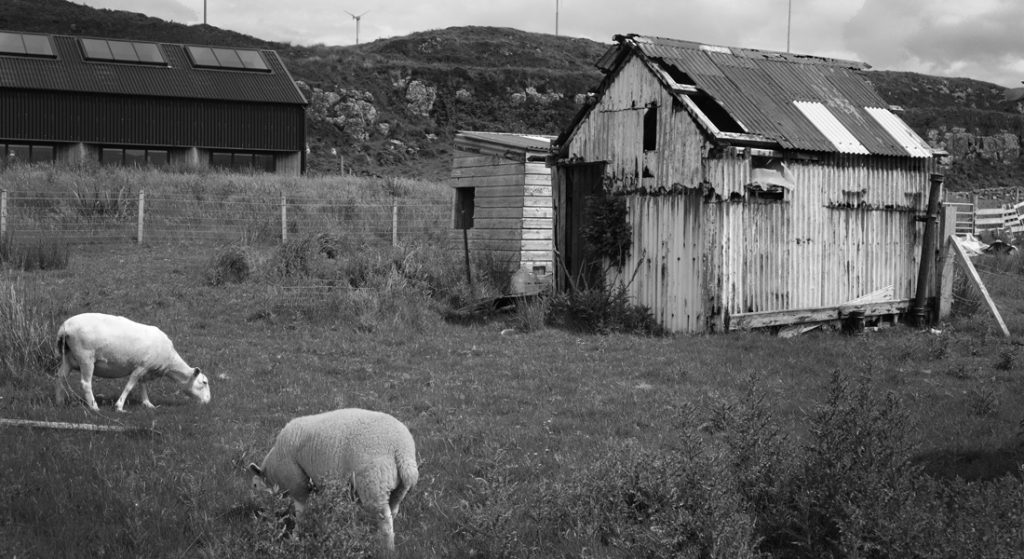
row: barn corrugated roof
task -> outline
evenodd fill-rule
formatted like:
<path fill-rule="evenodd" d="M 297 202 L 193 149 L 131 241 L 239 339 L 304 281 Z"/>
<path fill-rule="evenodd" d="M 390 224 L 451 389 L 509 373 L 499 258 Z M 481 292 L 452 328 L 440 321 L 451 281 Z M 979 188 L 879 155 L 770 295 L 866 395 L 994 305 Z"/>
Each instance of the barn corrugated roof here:
<path fill-rule="evenodd" d="M 53 35 L 52 40 L 56 57 L 52 58 L 0 54 L 0 88 L 183 98 L 214 100 L 290 104 L 307 104 L 305 99 L 275 51 L 259 49 L 270 71 L 250 71 L 194 67 L 185 51 L 185 45 L 158 43 L 168 65 L 153 65 L 107 61 L 86 60 L 80 46 L 80 37 Z"/>
<path fill-rule="evenodd" d="M 858 62 L 779 52 L 718 46 L 663 38 L 630 35 L 616 37 L 620 47 L 638 54 L 684 105 L 695 106 L 696 102 L 686 103 L 684 97 L 706 94 L 723 109 L 742 131 L 741 136 L 773 141 L 783 148 L 823 152 L 864 153 L 908 157 L 931 157 L 932 151 L 922 139 L 907 128 L 894 133 L 893 119 L 900 120 L 889 112 L 887 104 L 860 73 L 869 66 Z M 724 131 L 711 129 L 710 133 L 725 137 Z M 835 141 L 852 137 L 855 141 Z"/>

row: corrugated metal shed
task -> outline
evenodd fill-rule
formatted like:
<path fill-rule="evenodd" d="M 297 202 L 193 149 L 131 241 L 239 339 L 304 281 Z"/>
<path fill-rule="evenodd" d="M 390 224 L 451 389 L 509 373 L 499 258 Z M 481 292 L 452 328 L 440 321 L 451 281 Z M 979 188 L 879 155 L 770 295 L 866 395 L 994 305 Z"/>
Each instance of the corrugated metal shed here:
<path fill-rule="evenodd" d="M 88 60 L 83 55 L 79 37 L 65 36 L 53 36 L 56 58 L 0 55 L 0 88 L 13 89 L 181 98 L 212 100 L 306 105 L 306 101 L 276 53 L 271 50 L 260 50 L 270 72 L 203 68 L 194 67 L 186 54 L 184 45 L 160 43 L 159 48 L 163 51 L 167 66 Z"/>
<path fill-rule="evenodd" d="M 869 107 L 887 107 L 886 103 L 858 72 L 868 67 L 862 63 L 795 54 L 707 45 L 678 40 L 630 35 L 616 37 L 622 49 L 634 50 L 659 75 L 666 80 L 677 98 L 695 94 L 708 94 L 742 129 L 742 133 L 774 140 L 781 148 L 834 153 L 865 152 L 870 154 L 909 157 L 931 157 L 932 152 L 926 143 L 909 129 L 895 128 L 890 119 L 880 120 L 867 111 Z M 815 104 L 810 113 L 796 104 Z M 839 137 L 846 139 L 840 148 L 834 141 Z M 714 135 L 721 130 L 708 130 Z"/>

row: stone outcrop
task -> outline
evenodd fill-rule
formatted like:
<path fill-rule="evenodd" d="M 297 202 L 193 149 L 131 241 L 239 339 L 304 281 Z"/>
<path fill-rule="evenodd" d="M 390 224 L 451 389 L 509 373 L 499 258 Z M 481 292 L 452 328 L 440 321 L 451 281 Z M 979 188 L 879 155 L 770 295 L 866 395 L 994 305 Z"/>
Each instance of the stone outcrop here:
<path fill-rule="evenodd" d="M 324 90 L 317 88 L 311 88 L 300 82 L 300 87 L 309 102 L 306 110 L 309 121 L 316 124 L 324 124 L 332 126 L 354 141 L 365 142 L 370 138 L 370 134 L 377 128 L 378 113 L 372 93 L 355 89 L 347 89 L 335 86 L 331 89 Z"/>
<path fill-rule="evenodd" d="M 952 161 L 962 161 L 977 159 L 993 162 L 1000 162 L 1008 164 L 1015 163 L 1021 158 L 1021 144 L 1020 139 L 1017 135 L 1009 133 L 1002 133 L 986 136 L 979 136 L 968 132 L 961 128 L 953 128 L 948 130 L 929 130 L 926 138 L 931 146 L 941 148 L 948 152 Z"/>

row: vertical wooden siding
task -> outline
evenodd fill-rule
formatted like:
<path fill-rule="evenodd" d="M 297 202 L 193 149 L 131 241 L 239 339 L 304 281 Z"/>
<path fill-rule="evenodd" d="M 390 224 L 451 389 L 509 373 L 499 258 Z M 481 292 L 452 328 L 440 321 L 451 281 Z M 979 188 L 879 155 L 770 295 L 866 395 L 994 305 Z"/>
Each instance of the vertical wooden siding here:
<path fill-rule="evenodd" d="M 549 273 L 552 269 L 552 226 L 553 216 L 550 175 L 543 163 L 526 163 L 524 155 L 522 160 L 513 160 L 497 155 L 482 155 L 478 153 L 456 150 L 451 173 L 451 185 L 456 188 L 470 187 L 475 189 L 474 226 L 468 233 L 471 254 L 489 253 L 516 268 L 524 266 L 531 270 L 534 266 L 544 266 Z"/>

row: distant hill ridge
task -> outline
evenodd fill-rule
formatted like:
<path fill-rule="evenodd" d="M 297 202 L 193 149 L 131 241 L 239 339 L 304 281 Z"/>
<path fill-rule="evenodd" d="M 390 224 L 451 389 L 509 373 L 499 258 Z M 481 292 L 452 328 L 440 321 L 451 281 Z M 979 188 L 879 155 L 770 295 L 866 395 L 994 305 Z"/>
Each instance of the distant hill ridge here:
<path fill-rule="evenodd" d="M 425 31 L 353 46 L 299 46 L 268 41 L 207 25 L 184 25 L 125 11 L 97 9 L 62 0 L 4 0 L 0 5 L 0 29 L 168 42 L 276 49 L 311 103 L 308 114 L 310 172 L 334 172 L 344 165 L 345 171 L 363 174 L 402 175 L 438 179 L 447 176 L 453 133 L 462 129 L 549 134 L 556 134 L 569 123 L 587 91 L 598 85 L 602 75 L 593 65 L 610 45 L 585 39 L 526 32 L 510 28 L 464 27 Z M 1019 184 L 1024 165 L 1019 141 L 1024 131 L 1024 104 L 1004 101 L 1004 87 L 967 78 L 944 78 L 906 72 L 868 71 L 866 75 L 889 103 L 902 107 L 901 115 L 920 135 L 954 155 L 946 180 L 950 188 L 965 189 Z"/>

